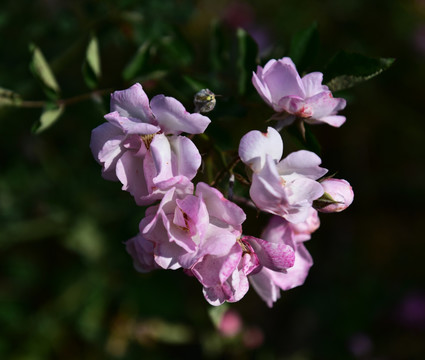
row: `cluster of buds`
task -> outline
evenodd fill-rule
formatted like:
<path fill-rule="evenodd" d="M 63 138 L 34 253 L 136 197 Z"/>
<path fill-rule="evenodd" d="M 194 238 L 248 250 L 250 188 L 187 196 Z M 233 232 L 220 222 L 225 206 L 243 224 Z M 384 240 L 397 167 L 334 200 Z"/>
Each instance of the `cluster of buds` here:
<path fill-rule="evenodd" d="M 102 166 L 102 174 L 105 179 L 122 182 L 122 189 L 131 193 L 137 205 L 148 206 L 139 226 L 139 234 L 126 242 L 126 249 L 132 257 L 136 270 L 143 273 L 156 269 L 182 269 L 200 281 L 206 300 L 213 305 L 239 301 L 247 293 L 250 283 L 270 308 L 280 295 L 280 290 L 287 290 L 303 284 L 312 264 L 312 258 L 303 244 L 320 225 L 318 212 L 338 212 L 349 206 L 353 199 L 352 187 L 344 180 L 324 177 L 328 170 L 320 167 L 321 159 L 314 153 L 303 150 L 291 153 L 282 160 L 283 142 L 278 131 L 269 126 L 266 133 L 254 130 L 244 135 L 239 144 L 239 157 L 252 174 L 250 189 L 251 200 L 259 210 L 271 214 L 269 221 L 259 238 L 244 234 L 242 226 L 247 217 L 242 208 L 224 196 L 218 189 L 202 182 L 196 184 L 192 182 L 202 162 L 199 150 L 187 135 L 204 133 L 211 120 L 202 113 L 212 110 L 215 104 L 214 94 L 205 88 L 195 96 L 195 112 L 190 114 L 176 98 L 158 95 L 150 100 L 139 83 L 128 89 L 111 94 L 111 112 L 104 116 L 107 121 L 92 131 L 91 149 L 95 158 Z M 328 88 L 322 84 L 322 73 L 312 73 L 300 78 L 290 58 L 269 61 L 264 68 L 259 67 L 253 75 L 253 84 L 261 96 L 277 113 L 283 127 L 297 119 L 311 123 L 326 123 L 339 127 L 346 119 L 336 113 L 345 106 L 345 100 L 333 98 Z"/>

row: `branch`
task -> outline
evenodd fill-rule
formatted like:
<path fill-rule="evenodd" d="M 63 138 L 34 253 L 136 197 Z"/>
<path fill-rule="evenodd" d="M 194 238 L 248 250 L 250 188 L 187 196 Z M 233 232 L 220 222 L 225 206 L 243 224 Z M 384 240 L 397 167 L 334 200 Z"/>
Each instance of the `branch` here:
<path fill-rule="evenodd" d="M 96 96 L 101 96 L 111 92 L 113 89 L 107 88 L 108 89 L 103 89 L 75 96 L 65 99 L 60 99 L 53 102 L 59 106 L 65 106 L 81 102 L 87 100 Z M 52 101 L 26 101 L 24 100 L 19 102 L 18 107 L 31 108 L 41 108 L 45 107 L 49 103 Z"/>

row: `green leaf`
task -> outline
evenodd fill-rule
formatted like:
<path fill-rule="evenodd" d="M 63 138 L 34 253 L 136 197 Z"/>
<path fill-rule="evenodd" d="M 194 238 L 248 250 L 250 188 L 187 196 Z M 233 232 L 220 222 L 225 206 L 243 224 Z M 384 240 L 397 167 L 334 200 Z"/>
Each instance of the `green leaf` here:
<path fill-rule="evenodd" d="M 136 54 L 126 66 L 123 71 L 122 75 L 124 80 L 128 81 L 132 79 L 136 76 L 140 74 L 140 72 L 144 65 L 146 60 L 146 56 L 151 42 L 145 41 L 139 48 Z"/>
<path fill-rule="evenodd" d="M 389 68 L 395 60 L 394 58 L 370 58 L 363 55 L 342 51 L 335 55 L 331 60 L 327 66 L 325 72 L 325 82 L 329 87 L 331 91 L 337 91 L 349 88 L 359 83 L 370 79 L 378 75 Z"/>
<path fill-rule="evenodd" d="M 10 90 L 0 87 L 0 106 L 20 106 L 22 100 L 19 94 L 16 93 Z"/>
<path fill-rule="evenodd" d="M 316 57 L 319 47 L 319 36 L 317 28 L 317 23 L 313 23 L 311 26 L 297 33 L 292 37 L 288 56 L 291 58 L 296 65 L 299 73 L 303 72 L 310 64 L 312 60 Z"/>
<path fill-rule="evenodd" d="M 258 62 L 258 47 L 256 43 L 248 33 L 242 28 L 238 28 L 236 33 L 237 37 L 238 46 L 237 65 L 237 69 L 239 77 L 238 80 L 238 90 L 241 95 L 246 94 L 247 87 L 250 82 L 252 71 L 254 71 Z"/>
<path fill-rule="evenodd" d="M 40 49 L 36 45 L 32 44 L 30 46 L 30 50 L 32 54 L 32 59 L 30 63 L 30 69 L 35 77 L 39 80 L 42 85 L 43 89 L 48 97 L 52 99 L 57 99 L 60 92 L 60 88 L 49 65 L 45 59 Z"/>
<path fill-rule="evenodd" d="M 44 108 L 39 120 L 33 127 L 32 130 L 33 133 L 38 134 L 44 131 L 56 122 L 62 114 L 64 110 L 64 106 L 62 105 L 59 106 L 55 104 L 50 103 Z"/>
<path fill-rule="evenodd" d="M 92 36 L 90 40 L 86 51 L 86 55 L 82 70 L 84 79 L 86 83 L 89 88 L 95 88 L 98 86 L 98 82 L 101 75 L 100 55 L 98 42 L 96 37 Z"/>

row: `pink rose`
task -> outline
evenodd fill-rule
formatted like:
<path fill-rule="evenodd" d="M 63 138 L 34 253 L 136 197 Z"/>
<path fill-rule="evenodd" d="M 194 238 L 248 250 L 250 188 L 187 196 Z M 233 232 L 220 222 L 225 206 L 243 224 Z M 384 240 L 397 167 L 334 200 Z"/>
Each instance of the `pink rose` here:
<path fill-rule="evenodd" d="M 161 198 L 167 190 L 173 187 L 194 189 L 190 180 L 195 176 L 201 163 L 201 157 L 197 148 L 189 138 L 179 135 L 183 132 L 194 134 L 202 133 L 211 121 L 201 114 L 191 114 L 186 111 L 181 103 L 174 98 L 157 95 L 150 102 L 141 85 L 137 83 L 128 89 L 114 92 L 111 96 L 111 112 L 104 116 L 108 122 L 99 126 L 92 131 L 90 147 L 95 158 L 102 166 L 102 174 L 104 178 L 121 182 L 123 190 L 129 191 L 134 197 L 137 205 L 147 205 Z"/>
<path fill-rule="evenodd" d="M 267 133 L 254 130 L 249 132 L 242 137 L 239 148 L 239 155 L 242 161 L 253 170 L 252 182 L 250 190 L 251 199 L 259 209 L 280 216 L 293 223 L 300 223 L 307 219 L 314 200 L 322 196 L 324 191 L 321 184 L 316 181 L 328 171 L 320 166 L 322 160 L 313 152 L 302 150 L 291 153 L 285 158 L 280 160 L 283 150 L 283 142 L 278 132 L 269 126 Z"/>
<path fill-rule="evenodd" d="M 268 61 L 264 68 L 257 66 L 257 73 L 253 73 L 252 81 L 254 86 L 264 101 L 278 113 L 285 112 L 291 115 L 284 120 L 284 125 L 289 125 L 297 116 L 312 124 L 325 123 L 335 127 L 340 127 L 347 119 L 343 116 L 336 115 L 338 111 L 344 109 L 346 104 L 345 100 L 341 98 L 334 98 L 326 85 L 322 85 L 323 74 L 319 72 L 310 73 L 301 78 L 298 73 L 294 64 L 290 58 L 285 57 L 279 60 L 273 60 Z"/>
<path fill-rule="evenodd" d="M 302 242 L 309 239 L 312 232 L 316 230 L 318 226 L 317 212 L 312 208 L 309 216 L 304 223 L 297 224 L 293 224 L 278 216 L 273 216 L 264 230 L 261 236 L 264 240 L 273 243 L 279 242 L 291 247 L 294 251 L 294 261 L 292 266 L 288 267 L 283 271 L 279 271 L 266 267 L 261 268 L 259 272 L 251 274 L 249 277 L 251 284 L 262 299 L 266 302 L 269 307 L 272 307 L 274 302 L 280 298 L 280 290 L 288 290 L 303 284 L 313 263 L 311 256 L 305 247 Z"/>

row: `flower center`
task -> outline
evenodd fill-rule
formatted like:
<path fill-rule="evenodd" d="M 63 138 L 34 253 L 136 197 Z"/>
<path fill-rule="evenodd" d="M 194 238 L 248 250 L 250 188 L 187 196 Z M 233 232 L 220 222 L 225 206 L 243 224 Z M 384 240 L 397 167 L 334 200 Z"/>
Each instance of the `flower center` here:
<path fill-rule="evenodd" d="M 156 134 L 149 134 L 145 135 L 140 135 L 140 137 L 144 143 L 147 150 L 149 150 L 150 146 L 151 143 L 153 139 Z"/>
<path fill-rule="evenodd" d="M 250 254 L 252 253 L 250 249 L 244 241 L 239 237 L 238 239 L 237 237 L 237 241 L 240 246 L 241 246 L 243 253 L 244 254 Z"/>
<path fill-rule="evenodd" d="M 310 106 L 305 105 L 301 107 L 302 108 L 298 110 L 295 115 L 296 115 L 302 118 L 308 118 L 312 116 L 313 114 L 313 112 Z"/>
<path fill-rule="evenodd" d="M 181 215 L 182 216 L 178 222 L 180 223 L 178 225 L 175 220 L 174 224 L 175 226 L 184 231 L 188 233 L 190 232 L 189 225 L 189 219 L 187 214 L 179 207 L 177 207 L 178 211 L 180 211 Z"/>

